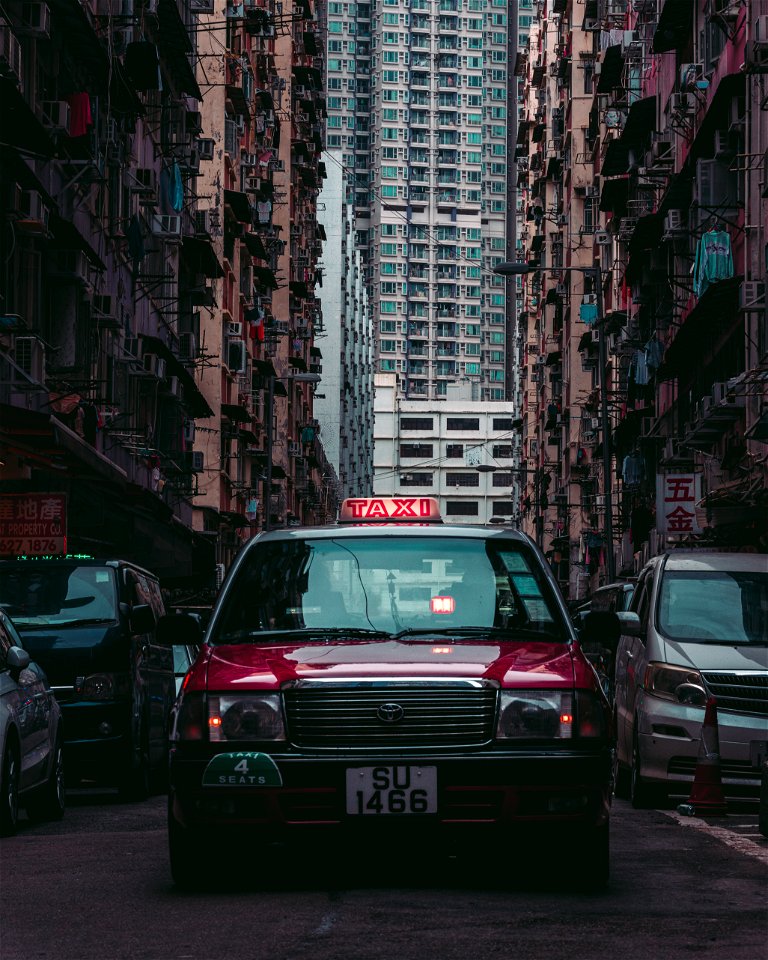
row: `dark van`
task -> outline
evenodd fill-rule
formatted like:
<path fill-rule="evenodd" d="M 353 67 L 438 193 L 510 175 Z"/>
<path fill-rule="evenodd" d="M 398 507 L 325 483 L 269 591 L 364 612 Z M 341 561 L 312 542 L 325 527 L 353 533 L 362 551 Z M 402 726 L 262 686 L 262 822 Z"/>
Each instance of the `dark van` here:
<path fill-rule="evenodd" d="M 125 798 L 140 799 L 147 796 L 154 782 L 160 787 L 167 770 L 169 716 L 176 696 L 172 649 L 157 642 L 154 626 L 165 611 L 157 576 L 131 563 L 120 560 L 54 558 L 0 561 L 0 604 L 13 619 L 32 658 L 39 663 L 47 675 L 62 710 L 68 782 L 86 779 L 117 787 Z"/>

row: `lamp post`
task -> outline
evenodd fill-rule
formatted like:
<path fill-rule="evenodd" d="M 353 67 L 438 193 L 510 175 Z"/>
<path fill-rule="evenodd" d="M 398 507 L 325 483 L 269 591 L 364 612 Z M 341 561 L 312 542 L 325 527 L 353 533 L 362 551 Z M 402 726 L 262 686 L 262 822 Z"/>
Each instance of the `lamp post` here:
<path fill-rule="evenodd" d="M 608 387 L 606 371 L 607 355 L 604 327 L 602 283 L 602 271 L 600 265 L 589 267 L 574 266 L 559 268 L 540 267 L 520 261 L 506 261 L 498 264 L 492 271 L 500 276 L 509 277 L 538 272 L 579 272 L 594 279 L 597 310 L 598 350 L 600 371 L 601 427 L 603 436 L 602 451 L 604 507 L 604 538 L 606 542 L 606 571 L 609 583 L 615 581 L 615 564 L 613 542 L 613 518 L 611 476 L 611 463 L 612 457 L 608 403 Z"/>
<path fill-rule="evenodd" d="M 272 458 L 274 442 L 273 422 L 274 416 L 273 406 L 274 402 L 274 381 L 302 382 L 315 384 L 321 381 L 321 375 L 312 373 L 298 373 L 280 377 L 272 376 L 268 377 L 267 398 L 267 415 L 266 444 L 267 460 L 264 481 L 264 503 L 263 530 L 268 532 L 271 528 L 271 497 L 272 475 Z"/>

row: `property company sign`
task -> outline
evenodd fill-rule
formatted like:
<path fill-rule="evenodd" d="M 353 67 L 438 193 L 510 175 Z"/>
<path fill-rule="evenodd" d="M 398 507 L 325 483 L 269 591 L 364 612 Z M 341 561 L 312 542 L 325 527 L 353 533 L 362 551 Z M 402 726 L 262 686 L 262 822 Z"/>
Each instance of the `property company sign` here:
<path fill-rule="evenodd" d="M 696 519 L 695 505 L 701 500 L 701 474 L 691 472 L 682 474 L 657 474 L 657 499 L 656 526 L 659 531 L 669 534 L 681 534 L 700 533 L 701 529 Z"/>
<path fill-rule="evenodd" d="M 60 555 L 66 553 L 66 493 L 25 493 L 21 494 L 0 494 L 0 556 L 37 555 Z"/>

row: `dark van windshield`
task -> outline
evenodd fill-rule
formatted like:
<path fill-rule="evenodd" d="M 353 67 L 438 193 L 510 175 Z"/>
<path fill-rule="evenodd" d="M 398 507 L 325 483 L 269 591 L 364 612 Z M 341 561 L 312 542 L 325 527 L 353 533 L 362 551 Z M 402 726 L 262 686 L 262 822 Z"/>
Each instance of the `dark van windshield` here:
<path fill-rule="evenodd" d="M 51 626 L 63 626 L 95 621 L 104 622 L 117 620 L 117 599 L 114 570 L 110 567 L 70 565 L 51 561 L 50 565 L 0 564 L 0 603 L 20 630 Z"/>
<path fill-rule="evenodd" d="M 439 537 L 333 538 L 274 541 L 255 545 L 244 558 L 226 595 L 210 641 L 217 644 L 249 639 L 259 642 L 259 633 L 277 630 L 360 630 L 391 634 L 403 632 L 470 628 L 523 629 L 542 634 L 542 639 L 565 639 L 561 614 L 536 558 L 514 540 Z"/>

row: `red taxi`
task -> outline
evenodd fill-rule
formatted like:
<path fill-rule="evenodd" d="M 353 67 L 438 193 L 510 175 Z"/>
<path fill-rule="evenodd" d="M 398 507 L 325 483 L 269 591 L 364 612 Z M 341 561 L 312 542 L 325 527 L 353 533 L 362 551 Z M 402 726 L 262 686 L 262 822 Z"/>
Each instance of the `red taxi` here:
<path fill-rule="evenodd" d="M 580 883 L 604 884 L 608 878 L 611 769 L 610 710 L 582 644 L 587 641 L 615 642 L 612 614 L 593 614 L 578 637 L 546 561 L 528 536 L 504 527 L 443 525 L 433 498 L 347 499 L 335 526 L 274 530 L 250 540 L 232 566 L 211 619 L 200 655 L 183 683 L 172 730 L 168 829 L 172 875 L 179 886 L 195 886 L 222 851 L 243 851 L 247 839 L 266 844 L 311 835 L 375 838 L 436 835 L 442 843 L 538 838 L 578 871 Z M 158 629 L 176 643 L 197 641 L 195 620 L 179 615 L 161 619 Z"/>

